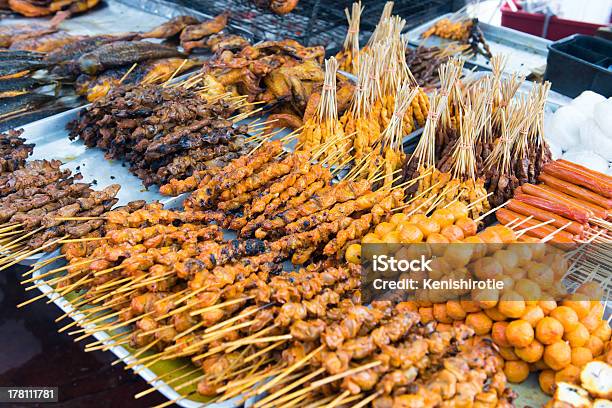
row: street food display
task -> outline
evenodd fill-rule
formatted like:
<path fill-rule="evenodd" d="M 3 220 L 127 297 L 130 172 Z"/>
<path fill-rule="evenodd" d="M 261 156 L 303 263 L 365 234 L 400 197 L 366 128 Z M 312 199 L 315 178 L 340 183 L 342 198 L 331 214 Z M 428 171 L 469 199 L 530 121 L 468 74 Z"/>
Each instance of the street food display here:
<path fill-rule="evenodd" d="M 86 150 L 99 149 L 165 198 L 163 202 L 117 198 L 119 183 L 97 189 L 57 160 L 30 157 L 39 150 L 20 129 L 0 134 L 0 271 L 47 251 L 23 276 L 24 289 L 44 291 L 18 307 L 46 298 L 62 302 L 61 331 L 85 342 L 85 351 L 125 349 L 125 367 L 156 376 L 136 398 L 170 386 L 179 396 L 159 408 L 184 401 L 256 407 L 512 407 L 518 403 L 513 387 L 534 374 L 551 407 L 605 407 L 611 405 L 610 366 L 612 362 L 611 330 L 606 309 L 610 262 L 605 250 L 611 239 L 612 178 L 567 160 L 553 161 L 544 134 L 544 114 L 550 83 L 534 84 L 527 92 L 518 92 L 525 78 L 503 74 L 504 57 L 492 56 L 492 71 L 475 79 L 463 76 L 462 51 L 419 50 L 407 52 L 402 32 L 406 23 L 387 6 L 368 44 L 359 48 L 359 20 L 364 10 L 358 1 L 347 14 L 350 29 L 342 51 L 326 60 L 323 47 L 307 47 L 291 40 L 253 42 L 225 31 L 230 14 L 225 13 L 203 22 L 188 16 L 177 17 L 147 32 L 49 40 L 46 51 L 13 48 L 0 53 L 7 61 L 6 76 L 45 68 L 55 75 L 72 78 L 93 103 L 77 112 L 67 126 L 66 140 Z M 389 290 L 374 297 L 366 257 L 375 243 L 395 252 L 431 259 L 432 269 L 402 274 L 419 282 L 429 277 L 437 283 L 499 281 L 502 287 Z M 23 97 L 48 82 L 22 74 L 0 89 L 1 98 Z M 429 34 L 461 38 L 475 31 L 450 23 L 437 23 Z M 414 151 L 405 148 L 404 137 L 420 127 L 424 129 Z M 291 11 L 297 1 L 261 3 L 281 14 Z M 185 55 L 201 48 L 212 51 L 209 59 L 197 63 Z M 200 63 L 201 71 L 175 82 L 171 78 Z M 347 79 L 339 70 L 351 71 L 357 80 Z M 7 48 L 18 42 L 8 35 Z"/>

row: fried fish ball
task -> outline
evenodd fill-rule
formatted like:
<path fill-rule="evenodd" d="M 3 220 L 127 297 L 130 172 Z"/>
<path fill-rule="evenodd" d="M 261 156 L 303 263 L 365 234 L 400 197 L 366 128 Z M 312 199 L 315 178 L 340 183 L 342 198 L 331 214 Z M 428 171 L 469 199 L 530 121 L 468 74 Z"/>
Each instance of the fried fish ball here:
<path fill-rule="evenodd" d="M 504 244 L 515 243 L 517 238 L 515 232 L 511 229 L 510 228 L 503 225 L 495 225 L 488 228 L 490 229 L 496 233 L 501 239 Z"/>
<path fill-rule="evenodd" d="M 506 337 L 506 329 L 509 323 L 505 321 L 497 321 L 492 325 L 491 332 L 491 337 L 496 344 L 501 347 L 512 347 L 508 341 Z"/>
<path fill-rule="evenodd" d="M 544 346 L 538 341 L 534 339 L 530 344 L 525 347 L 521 348 L 515 348 L 514 351 L 517 356 L 522 360 L 529 363 L 534 363 L 541 359 L 544 351 Z"/>
<path fill-rule="evenodd" d="M 505 361 L 506 363 L 510 361 L 515 361 L 519 360 L 518 356 L 514 353 L 514 348 L 512 347 L 499 347 L 499 353 Z"/>
<path fill-rule="evenodd" d="M 478 226 L 476 222 L 469 218 L 466 217 L 457 219 L 456 220 L 454 225 L 462 230 L 464 236 L 467 237 L 475 236 L 478 230 Z"/>
<path fill-rule="evenodd" d="M 512 318 L 520 318 L 524 313 L 526 309 L 524 298 L 518 293 L 514 291 L 510 291 L 503 294 L 502 295 L 497 306 L 500 312 L 505 315 Z"/>
<path fill-rule="evenodd" d="M 486 256 L 486 249 L 487 251 L 486 245 L 482 239 L 476 236 L 467 236 L 463 241 L 464 245 L 470 245 L 473 249 L 473 255 L 471 261 L 475 261 L 482 258 Z"/>
<path fill-rule="evenodd" d="M 564 333 L 564 329 L 562 324 L 557 320 L 551 317 L 546 316 L 537 323 L 536 328 L 536 338 L 542 343 L 546 345 L 552 344 L 556 342 L 561 341 Z"/>
<path fill-rule="evenodd" d="M 446 307 L 447 315 L 454 320 L 461 320 L 465 319 L 466 315 L 467 315 L 460 302 L 456 300 L 448 300 L 446 304 Z"/>
<path fill-rule="evenodd" d="M 470 313 L 479 312 L 481 309 L 477 302 L 473 300 L 463 299 L 461 300 L 460 301 L 461 307 L 467 312 L 465 313 Z"/>
<path fill-rule="evenodd" d="M 538 380 L 541 390 L 548 395 L 552 396 L 554 391 L 555 379 L 555 372 L 549 369 L 548 370 L 544 370 L 540 372 Z"/>
<path fill-rule="evenodd" d="M 471 313 L 466 316 L 465 323 L 468 326 L 472 328 L 477 335 L 484 335 L 489 333 L 491 329 L 493 322 L 485 313 L 481 312 Z"/>
<path fill-rule="evenodd" d="M 604 343 L 597 337 L 593 335 L 591 335 L 585 346 L 586 347 L 590 349 L 593 356 L 598 356 L 602 354 L 604 350 Z"/>
<path fill-rule="evenodd" d="M 581 369 L 571 364 L 567 366 L 559 371 L 555 373 L 555 383 L 564 382 L 577 384 L 580 377 Z"/>
<path fill-rule="evenodd" d="M 543 355 L 543 358 L 547 365 L 553 370 L 558 371 L 568 366 L 571 362 L 571 348 L 566 342 L 562 341 L 557 341 L 545 347 Z"/>
<path fill-rule="evenodd" d="M 436 321 L 437 321 L 441 323 L 452 323 L 453 319 L 448 316 L 445 303 L 435 303 L 433 306 L 433 315 Z"/>
<path fill-rule="evenodd" d="M 514 289 L 517 293 L 521 294 L 523 298 L 527 301 L 528 300 L 537 300 L 541 299 L 541 290 L 539 285 L 533 281 L 528 279 L 518 279 L 515 284 Z"/>
<path fill-rule="evenodd" d="M 541 288 L 545 290 L 552 287 L 555 282 L 554 274 L 551 268 L 544 264 L 535 262 L 530 262 L 527 266 L 526 264 L 528 278 L 532 280 L 538 284 Z"/>
<path fill-rule="evenodd" d="M 536 327 L 538 322 L 545 317 L 543 312 L 540 306 L 536 305 L 527 306 L 524 313 L 521 317 L 521 319 L 528 321 L 532 327 Z"/>
<path fill-rule="evenodd" d="M 491 318 L 494 322 L 504 321 L 508 319 L 508 317 L 502 313 L 501 313 L 497 307 L 494 307 L 490 308 L 486 308 L 484 309 L 484 313 Z"/>
<path fill-rule="evenodd" d="M 392 223 L 388 222 L 382 222 L 376 226 L 374 232 L 378 237 L 382 239 L 384 236 L 390 232 L 394 231 L 395 227 Z"/>
<path fill-rule="evenodd" d="M 362 239 L 362 244 L 378 244 L 383 242 L 373 233 L 367 233 Z"/>
<path fill-rule="evenodd" d="M 426 219 L 419 220 L 415 222 L 411 219 L 410 221 L 415 223 L 422 232 L 425 237 L 430 237 L 428 236 L 432 234 L 439 233 L 441 229 L 441 227 L 439 223 L 429 218 L 424 218 Z"/>
<path fill-rule="evenodd" d="M 517 347 L 525 347 L 531 343 L 534 339 L 534 330 L 529 323 L 523 320 L 518 319 L 509 323 L 506 329 L 506 337 L 508 341 L 512 346 Z"/>
<path fill-rule="evenodd" d="M 581 319 L 588 315 L 591 309 L 591 303 L 590 299 L 588 295 L 581 293 L 577 292 L 570 295 L 561 302 L 562 306 L 567 306 L 573 309 L 576 313 L 580 319 Z"/>
<path fill-rule="evenodd" d="M 471 294 L 472 299 L 477 302 L 478 306 L 483 309 L 494 308 L 498 303 L 500 296 L 499 290 L 492 288 L 485 288 L 483 289 L 474 289 Z"/>
<path fill-rule="evenodd" d="M 459 244 L 455 244 L 446 246 L 445 251 L 443 257 L 450 265 L 457 268 L 466 266 L 470 261 L 472 257 L 473 253 L 473 249 L 471 245 Z"/>
<path fill-rule="evenodd" d="M 408 222 L 404 222 L 399 224 L 398 228 L 399 232 L 401 238 L 403 243 L 419 243 L 423 241 L 424 236 L 421 230 L 414 224 Z"/>
<path fill-rule="evenodd" d="M 389 222 L 394 225 L 397 226 L 403 223 L 408 221 L 409 218 L 407 214 L 401 213 L 395 213 L 390 217 Z"/>
<path fill-rule="evenodd" d="M 431 219 L 435 220 L 439 224 L 441 228 L 452 225 L 456 221 L 452 211 L 448 209 L 443 208 L 439 208 L 431 215 Z"/>
<path fill-rule="evenodd" d="M 390 231 L 382 237 L 382 241 L 385 243 L 390 244 L 398 244 L 402 243 L 402 240 L 399 232 L 397 231 Z"/>
<path fill-rule="evenodd" d="M 600 284 L 594 281 L 590 281 L 583 284 L 575 291 L 578 293 L 585 295 L 590 299 L 603 299 L 605 294 L 603 289 Z"/>
<path fill-rule="evenodd" d="M 591 336 L 585 326 L 578 322 L 576 326 L 573 330 L 565 332 L 563 338 L 568 341 L 571 347 L 581 347 L 585 345 Z"/>
<path fill-rule="evenodd" d="M 529 373 L 529 367 L 527 363 L 523 361 L 508 361 L 504 364 L 504 368 L 503 370 L 509 382 L 516 383 L 520 383 L 524 381 L 528 377 Z"/>
<path fill-rule="evenodd" d="M 476 235 L 481 238 L 487 245 L 487 253 L 492 254 L 499 250 L 503 248 L 503 243 L 501 239 L 497 233 L 489 227 Z"/>
<path fill-rule="evenodd" d="M 602 320 L 597 328 L 594 330 L 592 334 L 600 339 L 604 342 L 606 342 L 610 340 L 610 335 L 611 337 L 612 330 L 610 327 L 608 322 L 604 320 Z"/>
<path fill-rule="evenodd" d="M 589 362 L 593 360 L 593 355 L 590 349 L 586 347 L 573 347 L 572 350 L 572 358 L 571 362 L 573 366 L 582 367 Z"/>
<path fill-rule="evenodd" d="M 564 332 L 570 332 L 578 326 L 579 322 L 578 316 L 574 310 L 569 307 L 565 306 L 559 306 L 550 312 L 550 317 L 552 317 L 559 321 L 564 327 Z"/>
<path fill-rule="evenodd" d="M 518 266 L 518 259 L 515 253 L 511 251 L 505 250 L 499 250 L 494 253 L 493 256 L 500 264 L 505 272 L 512 270 Z"/>
<path fill-rule="evenodd" d="M 499 276 L 503 275 L 503 268 L 499 262 L 495 258 L 491 257 L 483 257 L 470 264 L 469 269 L 478 279 L 484 280 L 489 279 L 493 279 Z"/>
<path fill-rule="evenodd" d="M 507 250 L 512 252 L 515 254 L 518 261 L 518 265 L 521 266 L 532 260 L 532 252 L 529 244 L 521 243 L 513 243 L 507 247 Z"/>
<path fill-rule="evenodd" d="M 433 307 L 420 307 L 419 310 L 419 314 L 421 318 L 421 323 L 425 324 L 434 321 L 433 311 Z"/>
<path fill-rule="evenodd" d="M 542 294 L 542 298 L 538 303 L 538 307 L 539 305 L 542 309 L 545 315 L 549 315 L 551 311 L 555 309 L 557 307 L 557 303 L 552 296 L 551 296 L 547 294 Z"/>

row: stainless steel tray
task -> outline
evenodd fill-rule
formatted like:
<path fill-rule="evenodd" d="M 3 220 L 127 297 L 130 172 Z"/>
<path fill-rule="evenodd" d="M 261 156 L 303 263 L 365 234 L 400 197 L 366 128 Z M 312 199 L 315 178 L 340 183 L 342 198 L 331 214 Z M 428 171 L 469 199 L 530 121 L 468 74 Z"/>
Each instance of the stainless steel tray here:
<path fill-rule="evenodd" d="M 547 47 L 551 41 L 515 30 L 504 27 L 494 26 L 480 21 L 479 25 L 493 54 L 503 54 L 508 56 L 508 62 L 504 71 L 511 73 L 516 72 L 527 75 L 535 71 L 544 72 L 548 51 Z M 421 34 L 438 21 L 445 18 L 449 18 L 452 14 L 448 13 L 408 31 L 409 44 L 413 46 L 446 46 L 450 41 L 433 35 L 426 39 L 421 38 Z M 466 60 L 466 65 L 471 65 L 490 70 L 491 69 L 489 61 L 481 55 L 478 55 Z"/>
<path fill-rule="evenodd" d="M 88 35 L 105 34 L 134 31 L 146 31 L 178 15 L 190 15 L 204 19 L 208 19 L 213 16 L 168 1 L 160 0 L 104 0 L 101 4 L 84 13 L 76 15 L 62 22 L 59 27 L 71 34 L 80 35 Z M 22 23 L 43 22 L 48 21 L 51 17 L 39 18 L 10 17 L 0 20 L 0 25 Z M 235 22 L 230 22 L 229 27 L 252 40 L 254 36 L 251 32 Z"/>

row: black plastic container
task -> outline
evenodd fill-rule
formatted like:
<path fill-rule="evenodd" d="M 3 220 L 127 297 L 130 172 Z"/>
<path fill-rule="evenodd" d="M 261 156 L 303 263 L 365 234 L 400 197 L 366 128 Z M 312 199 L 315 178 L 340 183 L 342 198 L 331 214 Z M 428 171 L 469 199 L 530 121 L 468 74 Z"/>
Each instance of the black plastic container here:
<path fill-rule="evenodd" d="M 576 97 L 584 91 L 589 90 L 596 92 L 606 97 L 612 96 L 612 42 L 601 38 L 577 34 L 550 44 L 548 48 L 547 66 L 544 78 L 552 82 L 552 89 L 570 97 Z"/>

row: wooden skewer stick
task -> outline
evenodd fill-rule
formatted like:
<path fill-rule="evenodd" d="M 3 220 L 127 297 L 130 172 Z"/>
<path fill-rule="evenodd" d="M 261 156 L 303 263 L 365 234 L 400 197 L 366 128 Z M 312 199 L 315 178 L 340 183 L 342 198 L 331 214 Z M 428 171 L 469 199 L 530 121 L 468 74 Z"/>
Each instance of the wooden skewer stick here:
<path fill-rule="evenodd" d="M 476 222 L 478 222 L 485 218 L 489 215 L 504 207 L 508 204 L 508 201 L 507 201 L 496 207 L 481 215 L 481 216 L 474 220 Z M 469 210 L 469 205 L 468 208 Z"/>
<path fill-rule="evenodd" d="M 257 402 L 259 405 L 254 406 L 257 407 L 263 405 L 269 402 L 274 400 L 280 396 L 285 394 L 289 391 L 307 382 L 326 371 L 325 368 L 321 368 L 313 372 L 288 385 L 268 396 Z"/>
<path fill-rule="evenodd" d="M 382 394 L 382 391 L 376 391 L 378 392 L 372 394 L 357 404 L 352 407 L 354 408 L 362 408 L 366 406 L 375 399 Z"/>
<path fill-rule="evenodd" d="M 472 202 L 467 206 L 468 210 L 472 208 L 478 203 L 486 199 L 492 195 L 494 193 L 492 192 Z M 503 204 L 506 205 L 507 203 Z M 502 207 L 497 207 L 500 208 Z"/>
<path fill-rule="evenodd" d="M 517 238 L 523 235 L 527 232 L 531 230 L 542 226 L 547 225 L 555 221 L 554 219 L 550 219 L 550 220 L 539 223 L 521 230 L 517 232 L 516 237 L 517 235 Z"/>
<path fill-rule="evenodd" d="M 44 278 L 50 275 L 64 271 L 71 267 L 81 266 L 98 260 L 102 260 L 104 258 L 98 258 L 96 259 L 89 259 L 72 264 L 68 264 L 66 265 L 49 271 L 32 278 L 27 279 L 21 282 L 21 284 L 26 284 L 31 282 L 37 280 Z"/>
<path fill-rule="evenodd" d="M 247 301 L 254 298 L 256 296 L 246 296 L 248 297 L 244 297 L 230 300 L 222 303 L 207 307 L 203 308 L 190 312 L 190 316 L 194 316 L 220 308 L 238 303 L 245 301 Z"/>
<path fill-rule="evenodd" d="M 515 229 L 532 219 L 533 219 L 533 216 L 531 215 L 529 216 L 516 224 L 515 224 L 510 228 L 514 230 Z"/>
<path fill-rule="evenodd" d="M 272 380 L 259 389 L 257 395 L 261 394 L 272 388 L 275 384 L 279 383 L 283 378 L 287 376 L 307 362 L 324 349 L 324 346 L 320 346 L 298 361 L 289 367 L 283 373 L 276 377 Z"/>
<path fill-rule="evenodd" d="M 572 220 L 564 225 L 558 228 L 554 231 L 549 234 L 543 238 L 542 238 L 540 242 L 545 243 L 553 239 L 556 234 L 568 227 L 572 224 Z"/>
<path fill-rule="evenodd" d="M 10 243 L 0 247 L 0 251 L 3 251 L 8 250 L 10 244 L 10 247 L 14 247 L 15 244 L 22 241 L 46 228 L 43 226 L 23 235 L 12 241 L 10 241 Z"/>

